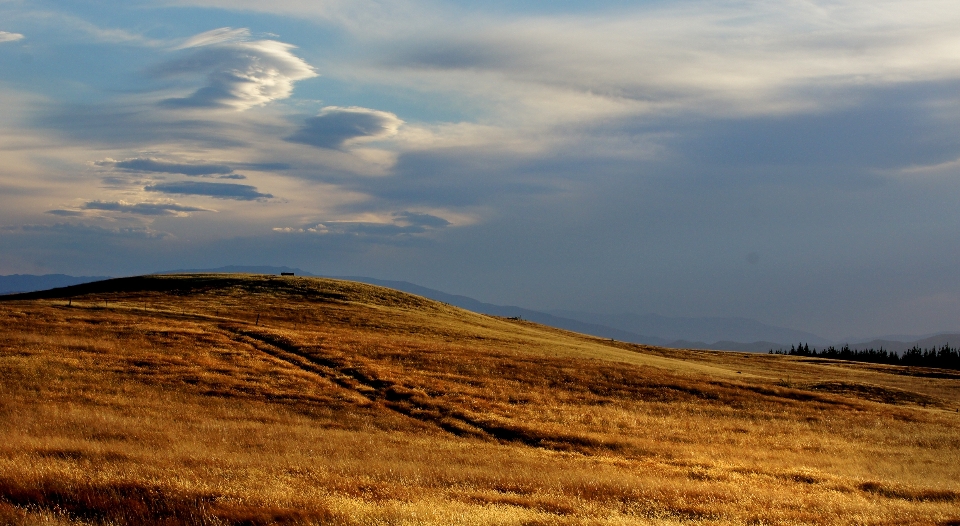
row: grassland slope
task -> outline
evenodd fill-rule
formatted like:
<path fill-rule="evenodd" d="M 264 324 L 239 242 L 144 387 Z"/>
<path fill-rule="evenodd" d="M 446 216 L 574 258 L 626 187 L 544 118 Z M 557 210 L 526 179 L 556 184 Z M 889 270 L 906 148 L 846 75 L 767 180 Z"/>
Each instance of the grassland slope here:
<path fill-rule="evenodd" d="M 269 276 L 210 274 L 122 278 L 0 299 L 0 523 L 5 524 L 775 524 L 960 524 L 960 375 L 938 370 L 832 362 L 794 357 L 666 349 L 605 340 L 524 322 L 481 315 L 391 289 L 340 280 Z"/>

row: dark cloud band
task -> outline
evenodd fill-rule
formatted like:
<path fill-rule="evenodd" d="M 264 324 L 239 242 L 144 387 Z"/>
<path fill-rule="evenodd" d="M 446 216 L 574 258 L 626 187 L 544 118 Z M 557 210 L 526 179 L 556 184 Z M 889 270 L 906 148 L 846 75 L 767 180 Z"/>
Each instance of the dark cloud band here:
<path fill-rule="evenodd" d="M 204 208 L 182 205 L 174 203 L 151 203 L 147 202 L 135 203 L 127 203 L 122 201 L 114 202 L 92 201 L 84 204 L 83 209 L 90 210 L 115 211 L 140 215 L 153 216 L 178 215 L 185 215 L 191 212 L 207 212 L 212 210 Z"/>
<path fill-rule="evenodd" d="M 330 107 L 325 109 L 320 115 L 307 119 L 304 126 L 292 135 L 286 138 L 287 141 L 323 148 L 334 149 L 341 149 L 349 140 L 361 138 L 385 138 L 394 134 L 402 121 L 391 113 L 357 107 L 345 108 Z"/>
<path fill-rule="evenodd" d="M 147 186 L 143 189 L 150 192 L 158 192 L 167 194 L 196 195 L 212 197 L 222 199 L 247 200 L 256 200 L 272 198 L 271 194 L 258 192 L 255 186 L 227 183 L 212 183 L 204 182 L 184 181 L 180 182 L 160 183 Z"/>
<path fill-rule="evenodd" d="M 452 224 L 445 219 L 431 214 L 406 211 L 392 213 L 393 222 L 332 221 L 302 228 L 275 228 L 274 231 L 283 232 L 307 233 L 334 236 L 358 236 L 367 238 L 384 240 L 410 238 L 433 231 L 448 227 Z"/>
<path fill-rule="evenodd" d="M 138 172 L 167 173 L 174 173 L 192 176 L 232 174 L 233 170 L 230 166 L 222 164 L 198 164 L 169 162 L 151 158 L 136 158 L 119 161 L 111 160 L 99 161 L 95 163 L 97 166 L 110 167 L 125 171 Z"/>

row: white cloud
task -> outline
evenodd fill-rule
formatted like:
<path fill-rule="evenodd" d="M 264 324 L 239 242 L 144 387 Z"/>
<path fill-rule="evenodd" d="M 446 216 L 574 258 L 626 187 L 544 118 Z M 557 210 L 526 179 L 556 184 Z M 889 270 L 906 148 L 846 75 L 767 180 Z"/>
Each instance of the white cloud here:
<path fill-rule="evenodd" d="M 14 33 L 2 31 L 0 31 L 0 43 L 6 42 L 17 41 L 23 39 L 24 35 L 18 33 Z"/>
<path fill-rule="evenodd" d="M 329 75 L 357 82 L 445 95 L 458 108 L 464 101 L 507 126 L 528 123 L 558 124 L 627 115 L 686 112 L 714 115 L 758 115 L 818 111 L 858 103 L 855 93 L 860 87 L 960 78 L 960 6 L 953 0 L 781 0 L 769 2 L 717 1 L 670 2 L 613 10 L 599 6 L 588 14 L 542 14 L 464 11 L 450 5 L 405 0 L 368 2 L 284 0 L 268 2 L 212 0 L 177 0 L 178 5 L 201 5 L 266 12 L 336 23 L 353 34 L 349 60 L 332 60 L 324 66 Z"/>
<path fill-rule="evenodd" d="M 250 34 L 249 30 L 245 28 L 234 29 L 229 27 L 225 27 L 198 34 L 185 40 L 182 44 L 176 47 L 176 49 L 181 49 L 233 42 L 241 42 L 249 38 Z"/>
<path fill-rule="evenodd" d="M 610 111 L 628 113 L 691 111 L 713 114 L 764 114 L 814 110 L 851 100 L 836 93 L 840 89 L 960 77 L 960 7 L 939 0 L 926 0 L 908 5 L 898 2 L 804 2 L 668 4 L 664 7 L 610 15 L 529 17 L 518 20 L 490 20 L 451 30 L 434 30 L 423 37 L 383 43 L 395 53 L 394 60 L 357 72 L 367 78 L 455 92 L 490 101 L 505 115 L 577 120 L 611 115 Z"/>
<path fill-rule="evenodd" d="M 179 49 L 187 51 L 187 55 L 153 69 L 155 76 L 166 78 L 201 75 L 206 76 L 206 84 L 186 97 L 166 99 L 163 103 L 166 107 L 183 108 L 229 108 L 241 111 L 266 104 L 272 101 L 290 97 L 295 82 L 317 76 L 313 68 L 291 52 L 294 46 L 274 40 L 245 41 L 249 31 L 243 29 L 222 28 L 197 35 L 187 40 Z"/>

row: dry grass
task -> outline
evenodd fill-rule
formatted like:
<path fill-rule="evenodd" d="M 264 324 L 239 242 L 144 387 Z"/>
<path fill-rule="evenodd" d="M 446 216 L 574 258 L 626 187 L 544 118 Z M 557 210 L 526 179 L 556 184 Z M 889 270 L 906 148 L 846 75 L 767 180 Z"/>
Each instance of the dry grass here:
<path fill-rule="evenodd" d="M 335 524 L 960 524 L 960 378 L 940 371 L 827 362 L 783 356 L 668 350 L 607 341 L 525 323 L 482 316 L 414 296 L 362 284 L 318 279 L 209 275 L 134 278 L 3 300 L 0 309 L 0 524 L 194 524 L 198 525 Z"/>

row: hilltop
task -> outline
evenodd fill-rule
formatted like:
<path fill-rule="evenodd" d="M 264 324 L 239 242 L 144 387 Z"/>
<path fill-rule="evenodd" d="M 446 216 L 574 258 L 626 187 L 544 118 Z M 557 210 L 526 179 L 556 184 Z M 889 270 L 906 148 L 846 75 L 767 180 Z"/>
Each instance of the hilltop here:
<path fill-rule="evenodd" d="M 0 523 L 21 524 L 708 524 L 960 524 L 960 375 L 950 371 L 850 363 L 797 357 L 668 349 L 586 336 L 525 321 L 484 315 L 388 288 L 334 279 L 226 274 L 193 274 L 120 278 L 0 299 Z"/>
<path fill-rule="evenodd" d="M 559 311 L 553 314 L 520 307 L 486 303 L 466 296 L 453 294 L 403 281 L 385 280 L 361 276 L 322 276 L 310 273 L 298 268 L 269 266 L 232 266 L 207 269 L 187 269 L 158 272 L 153 274 L 273 274 L 290 273 L 298 276 L 327 278 L 360 282 L 395 289 L 453 305 L 475 312 L 505 317 L 517 317 L 550 326 L 601 337 L 631 342 L 677 348 L 694 348 L 764 352 L 802 341 L 815 345 L 829 342 L 813 334 L 766 325 L 755 321 L 735 318 L 671 318 L 654 315 L 639 316 L 629 314 L 610 316 L 585 313 Z M 59 275 L 33 276 L 0 276 L 0 294 L 15 292 L 27 292 L 108 279 L 107 277 L 74 277 Z"/>
<path fill-rule="evenodd" d="M 811 333 L 767 324 L 745 318 L 725 317 L 670 317 L 653 314 L 640 315 L 631 313 L 605 314 L 558 310 L 547 312 L 514 306 L 487 303 L 466 296 L 448 293 L 404 281 L 387 280 L 361 276 L 320 276 L 296 268 L 281 266 L 245 266 L 234 265 L 215 268 L 163 271 L 154 274 L 271 274 L 289 273 L 303 277 L 321 277 L 365 283 L 394 289 L 457 306 L 474 312 L 504 317 L 517 317 L 544 325 L 605 338 L 671 348 L 723 350 L 766 353 L 771 350 L 785 350 L 799 342 L 821 348 L 849 345 L 853 349 L 881 349 L 901 353 L 913 347 L 929 348 L 960 343 L 960 334 L 950 331 L 921 335 L 889 335 L 878 338 L 850 338 L 832 341 Z M 77 284 L 110 279 L 106 277 L 51 275 L 18 275 L 0 276 L 0 294 L 37 291 Z"/>

